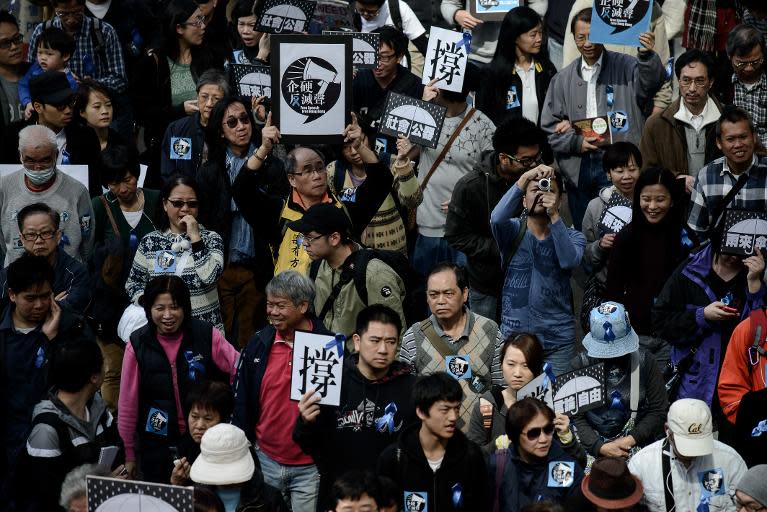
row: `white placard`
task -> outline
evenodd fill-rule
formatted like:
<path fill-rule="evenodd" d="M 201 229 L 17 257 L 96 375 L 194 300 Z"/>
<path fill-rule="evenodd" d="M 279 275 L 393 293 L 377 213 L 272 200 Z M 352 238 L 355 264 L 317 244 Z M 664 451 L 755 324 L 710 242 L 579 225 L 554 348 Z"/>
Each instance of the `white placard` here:
<path fill-rule="evenodd" d="M 315 389 L 321 396 L 320 404 L 336 406 L 340 405 L 340 394 L 342 379 L 344 341 L 337 345 L 335 336 L 329 335 L 320 335 L 303 331 L 296 331 L 293 350 L 290 399 L 297 401 L 310 389 Z"/>
<path fill-rule="evenodd" d="M 57 165 L 58 169 L 65 173 L 84 185 L 88 189 L 88 165 L 69 165 Z M 0 164 L 0 176 L 5 176 L 22 169 L 21 164 Z M 140 175 L 138 181 L 138 186 L 143 187 L 147 172 L 147 166 L 142 164 L 140 166 Z M 102 192 L 106 192 L 108 190 L 102 188 Z"/>
<path fill-rule="evenodd" d="M 437 77 L 438 81 L 433 85 L 440 89 L 458 92 L 462 90 L 468 59 L 468 43 L 463 32 L 454 31 L 432 26 L 429 36 L 427 51 L 424 64 L 422 83 L 427 84 Z"/>
<path fill-rule="evenodd" d="M 98 512 L 146 511 L 159 512 L 194 512 L 193 488 L 139 481 L 124 480 L 105 477 L 88 476 L 86 478 L 86 488 L 87 510 Z"/>
<path fill-rule="evenodd" d="M 517 400 L 520 400 L 529 396 L 545 402 L 550 408 L 554 409 L 551 382 L 546 380 L 547 374 L 543 373 L 518 390 L 517 395 Z"/>

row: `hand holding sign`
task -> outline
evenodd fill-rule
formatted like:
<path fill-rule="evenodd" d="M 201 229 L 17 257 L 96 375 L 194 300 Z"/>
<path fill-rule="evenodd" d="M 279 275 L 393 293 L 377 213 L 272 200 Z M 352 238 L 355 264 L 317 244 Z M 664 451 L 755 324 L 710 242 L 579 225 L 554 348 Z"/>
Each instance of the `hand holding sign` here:
<path fill-rule="evenodd" d="M 655 43 L 655 37 L 653 32 L 644 32 L 639 36 L 639 40 L 642 46 L 638 48 L 638 52 L 645 53 L 653 50 Z"/>
<path fill-rule="evenodd" d="M 302 396 L 298 403 L 299 412 L 303 421 L 307 423 L 314 423 L 319 415 L 320 411 L 320 407 L 319 404 L 321 397 L 316 391 L 315 388 L 311 388 Z"/>
<path fill-rule="evenodd" d="M 599 241 L 599 247 L 604 250 L 612 249 L 616 237 L 616 233 L 608 233 L 601 237 Z"/>
<path fill-rule="evenodd" d="M 743 260 L 743 264 L 747 267 L 748 271 L 747 276 L 747 281 L 749 285 L 749 291 L 752 293 L 757 293 L 761 284 L 762 278 L 765 268 L 765 261 L 761 251 L 755 251 L 755 254 Z M 752 287 L 757 289 L 752 291 Z"/>
<path fill-rule="evenodd" d="M 424 90 L 422 96 L 422 101 L 431 101 L 435 99 L 435 98 L 439 96 L 439 89 L 435 85 L 439 78 L 433 78 L 429 83 L 424 86 Z"/>
<path fill-rule="evenodd" d="M 457 24 L 463 28 L 470 30 L 475 28 L 483 23 L 483 21 L 471 15 L 468 11 L 464 10 L 459 10 L 454 14 L 454 19 Z"/>

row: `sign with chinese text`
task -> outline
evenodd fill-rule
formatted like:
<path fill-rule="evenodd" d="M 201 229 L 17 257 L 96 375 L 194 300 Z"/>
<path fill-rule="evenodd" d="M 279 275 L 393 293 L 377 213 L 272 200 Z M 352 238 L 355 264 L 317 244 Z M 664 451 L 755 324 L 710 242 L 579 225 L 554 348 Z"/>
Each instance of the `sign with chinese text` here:
<path fill-rule="evenodd" d="M 605 234 L 619 233 L 623 228 L 631 222 L 632 216 L 632 204 L 630 200 L 626 198 L 615 189 L 612 193 L 609 201 L 603 212 L 599 222 L 599 229 L 600 233 Z"/>
<path fill-rule="evenodd" d="M 396 137 L 401 133 L 410 139 L 411 143 L 433 148 L 437 147 L 447 108 L 442 106 L 405 95 L 389 92 L 387 96 L 385 109 L 382 115 L 379 130 L 381 134 Z"/>
<path fill-rule="evenodd" d="M 502 21 L 507 12 L 514 8 L 524 4 L 524 0 L 470 0 L 468 3 L 470 14 L 484 21 Z"/>
<path fill-rule="evenodd" d="M 310 0 L 265 0 L 262 8 L 258 15 L 258 23 L 255 30 L 259 32 L 278 34 L 305 33 L 309 28 L 309 24 L 315 11 L 316 1 Z"/>
<path fill-rule="evenodd" d="M 604 406 L 606 402 L 606 380 L 604 363 L 600 362 L 596 364 L 570 372 L 558 377 L 554 387 L 553 394 L 554 412 L 564 414 L 580 414 Z"/>
<path fill-rule="evenodd" d="M 86 485 L 87 507 L 88 511 L 107 512 L 120 512 L 128 510 L 149 510 L 159 512 L 193 512 L 194 508 L 193 497 L 194 487 L 183 487 L 164 484 L 91 476 L 86 476 Z"/>
<path fill-rule="evenodd" d="M 271 99 L 272 95 L 272 86 L 271 71 L 268 66 L 253 64 L 230 64 L 231 84 L 241 97 L 254 97 L 265 96 Z"/>
<path fill-rule="evenodd" d="M 380 34 L 376 33 L 350 32 L 346 31 L 323 31 L 323 35 L 339 36 L 349 38 L 352 42 L 352 64 L 357 68 L 366 68 L 373 69 L 377 67 L 378 61 L 378 52 L 380 44 Z"/>
<path fill-rule="evenodd" d="M 611 130 L 609 128 L 609 123 L 608 116 L 600 116 L 596 117 L 572 121 L 572 125 L 577 134 L 587 138 L 592 139 L 591 144 L 600 147 L 610 145 L 612 142 Z"/>
<path fill-rule="evenodd" d="M 767 213 L 743 210 L 727 209 L 725 213 L 724 228 L 721 250 L 723 254 L 742 256 L 751 256 L 758 250 L 764 249 L 767 245 Z"/>
<path fill-rule="evenodd" d="M 532 380 L 527 384 L 518 390 L 517 395 L 517 399 L 520 400 L 529 396 L 530 397 L 535 398 L 547 404 L 550 408 L 554 409 L 551 383 L 546 373 L 543 373 Z"/>
<path fill-rule="evenodd" d="M 349 38 L 334 36 L 272 36 L 272 60 L 273 122 L 280 130 L 283 144 L 328 144 L 343 143 L 343 130 L 351 122 L 352 44 Z"/>
<path fill-rule="evenodd" d="M 471 36 L 466 33 L 444 29 L 437 27 L 432 27 L 428 40 L 427 52 L 425 57 L 422 83 L 427 84 L 436 79 L 434 86 L 440 89 L 460 92 L 462 88 L 466 71 Z"/>
<path fill-rule="evenodd" d="M 314 389 L 320 396 L 320 404 L 338 406 L 340 402 L 340 394 L 342 379 L 344 341 L 338 342 L 335 336 L 320 335 L 304 331 L 296 331 L 293 350 L 290 399 L 297 401 L 310 389 Z"/>
<path fill-rule="evenodd" d="M 350 31 L 354 30 L 352 7 L 348 1 L 340 0 L 320 0 L 317 4 L 311 25 L 318 28 L 317 32 L 309 32 L 318 34 L 325 30 L 339 31 L 343 30 Z"/>
<path fill-rule="evenodd" d="M 653 0 L 594 0 L 592 10 L 592 19 L 589 37 L 590 42 L 640 47 L 639 36 L 643 33 L 649 31 L 653 7 Z"/>

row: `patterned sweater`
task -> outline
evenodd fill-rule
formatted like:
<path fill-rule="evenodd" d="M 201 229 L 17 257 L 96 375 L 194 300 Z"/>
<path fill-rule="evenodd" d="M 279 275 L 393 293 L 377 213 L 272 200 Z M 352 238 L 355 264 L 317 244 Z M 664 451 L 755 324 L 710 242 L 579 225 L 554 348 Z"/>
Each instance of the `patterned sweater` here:
<path fill-rule="evenodd" d="M 126 285 L 126 291 L 134 303 L 143 295 L 146 286 L 152 278 L 160 275 L 174 273 L 182 278 L 190 290 L 193 317 L 211 323 L 223 332 L 224 328 L 220 311 L 217 283 L 224 267 L 223 240 L 216 232 L 200 229 L 201 241 L 192 245 L 191 251 L 186 251 L 178 255 L 173 254 L 171 247 L 177 236 L 169 232 L 154 231 L 148 234 L 140 241 Z M 183 235 L 183 239 L 188 239 L 188 235 Z"/>

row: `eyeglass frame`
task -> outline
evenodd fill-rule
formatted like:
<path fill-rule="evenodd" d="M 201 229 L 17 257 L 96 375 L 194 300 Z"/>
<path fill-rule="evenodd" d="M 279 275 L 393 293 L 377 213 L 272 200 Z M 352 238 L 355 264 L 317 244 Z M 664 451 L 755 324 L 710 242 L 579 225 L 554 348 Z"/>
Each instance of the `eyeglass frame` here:
<path fill-rule="evenodd" d="M 172 200 L 168 198 L 164 200 L 175 208 L 178 209 L 184 208 L 182 207 L 187 206 L 191 209 L 197 209 L 199 206 L 199 200 L 192 200 L 188 201 L 179 199 Z"/>
<path fill-rule="evenodd" d="M 242 124 L 248 126 L 251 124 L 250 116 L 246 112 L 237 117 L 232 116 L 223 121 L 226 126 L 231 129 L 235 129 L 238 125 L 238 124 Z"/>
<path fill-rule="evenodd" d="M 555 428 L 554 423 L 549 423 L 543 427 L 536 427 L 529 429 L 525 432 L 521 432 L 520 435 L 525 435 L 529 441 L 535 441 L 540 438 L 541 434 L 544 434 L 548 436 L 552 436 L 554 432 Z"/>
<path fill-rule="evenodd" d="M 543 160 L 543 156 L 540 150 L 534 157 L 530 157 L 518 158 L 512 155 L 505 153 L 500 153 L 500 155 L 505 156 L 512 161 L 517 163 L 527 169 L 531 168 L 536 164 L 540 164 Z M 524 161 L 529 159 L 529 163 L 525 163 Z"/>
<path fill-rule="evenodd" d="M 0 41 L 0 49 L 5 50 L 10 50 L 12 46 L 23 46 L 23 40 L 24 36 L 19 32 L 14 36 Z"/>
<path fill-rule="evenodd" d="M 75 19 L 80 18 L 84 16 L 84 3 L 83 6 L 78 6 L 77 10 L 68 11 L 64 11 L 56 10 L 54 12 L 56 16 L 62 20 L 66 18 Z"/>
<path fill-rule="evenodd" d="M 375 11 L 371 11 L 363 9 L 358 9 L 356 8 L 356 4 L 357 2 L 355 0 L 355 6 L 354 10 L 362 17 L 368 18 L 373 18 L 377 17 L 380 13 L 381 11 L 381 7 L 380 7 Z"/>
<path fill-rule="evenodd" d="M 678 80 L 680 86 L 689 89 L 692 85 L 696 89 L 701 88 L 705 88 L 710 83 L 709 79 L 705 79 L 702 77 L 697 77 L 694 79 L 690 79 L 689 77 L 685 77 Z M 703 82 L 699 82 L 700 79 Z"/>
<path fill-rule="evenodd" d="M 312 237 L 310 237 L 302 233 L 298 235 L 298 239 L 300 239 L 301 245 L 310 245 L 317 240 L 323 237 L 327 237 L 331 235 L 326 234 L 322 234 Z"/>
<path fill-rule="evenodd" d="M 755 70 L 759 68 L 764 62 L 765 58 L 764 57 L 749 61 L 740 61 L 736 62 L 734 57 L 733 60 L 732 65 L 734 69 L 739 71 L 744 69 L 749 65 Z"/>
<path fill-rule="evenodd" d="M 59 231 L 60 230 L 53 230 L 49 232 L 22 233 L 20 234 L 23 240 L 30 242 L 36 242 L 38 238 L 44 241 L 52 240 Z"/>
<path fill-rule="evenodd" d="M 208 25 L 207 24 L 205 20 L 205 16 L 201 15 L 200 15 L 195 18 L 195 21 L 191 22 L 184 22 L 179 24 L 179 25 L 184 27 L 188 26 L 192 26 L 198 28 L 203 28 Z"/>
<path fill-rule="evenodd" d="M 292 176 L 300 177 L 306 175 L 316 174 L 319 176 L 327 173 L 327 167 L 323 164 L 322 168 L 317 167 L 310 170 L 303 171 L 299 172 L 293 172 L 289 174 Z"/>

